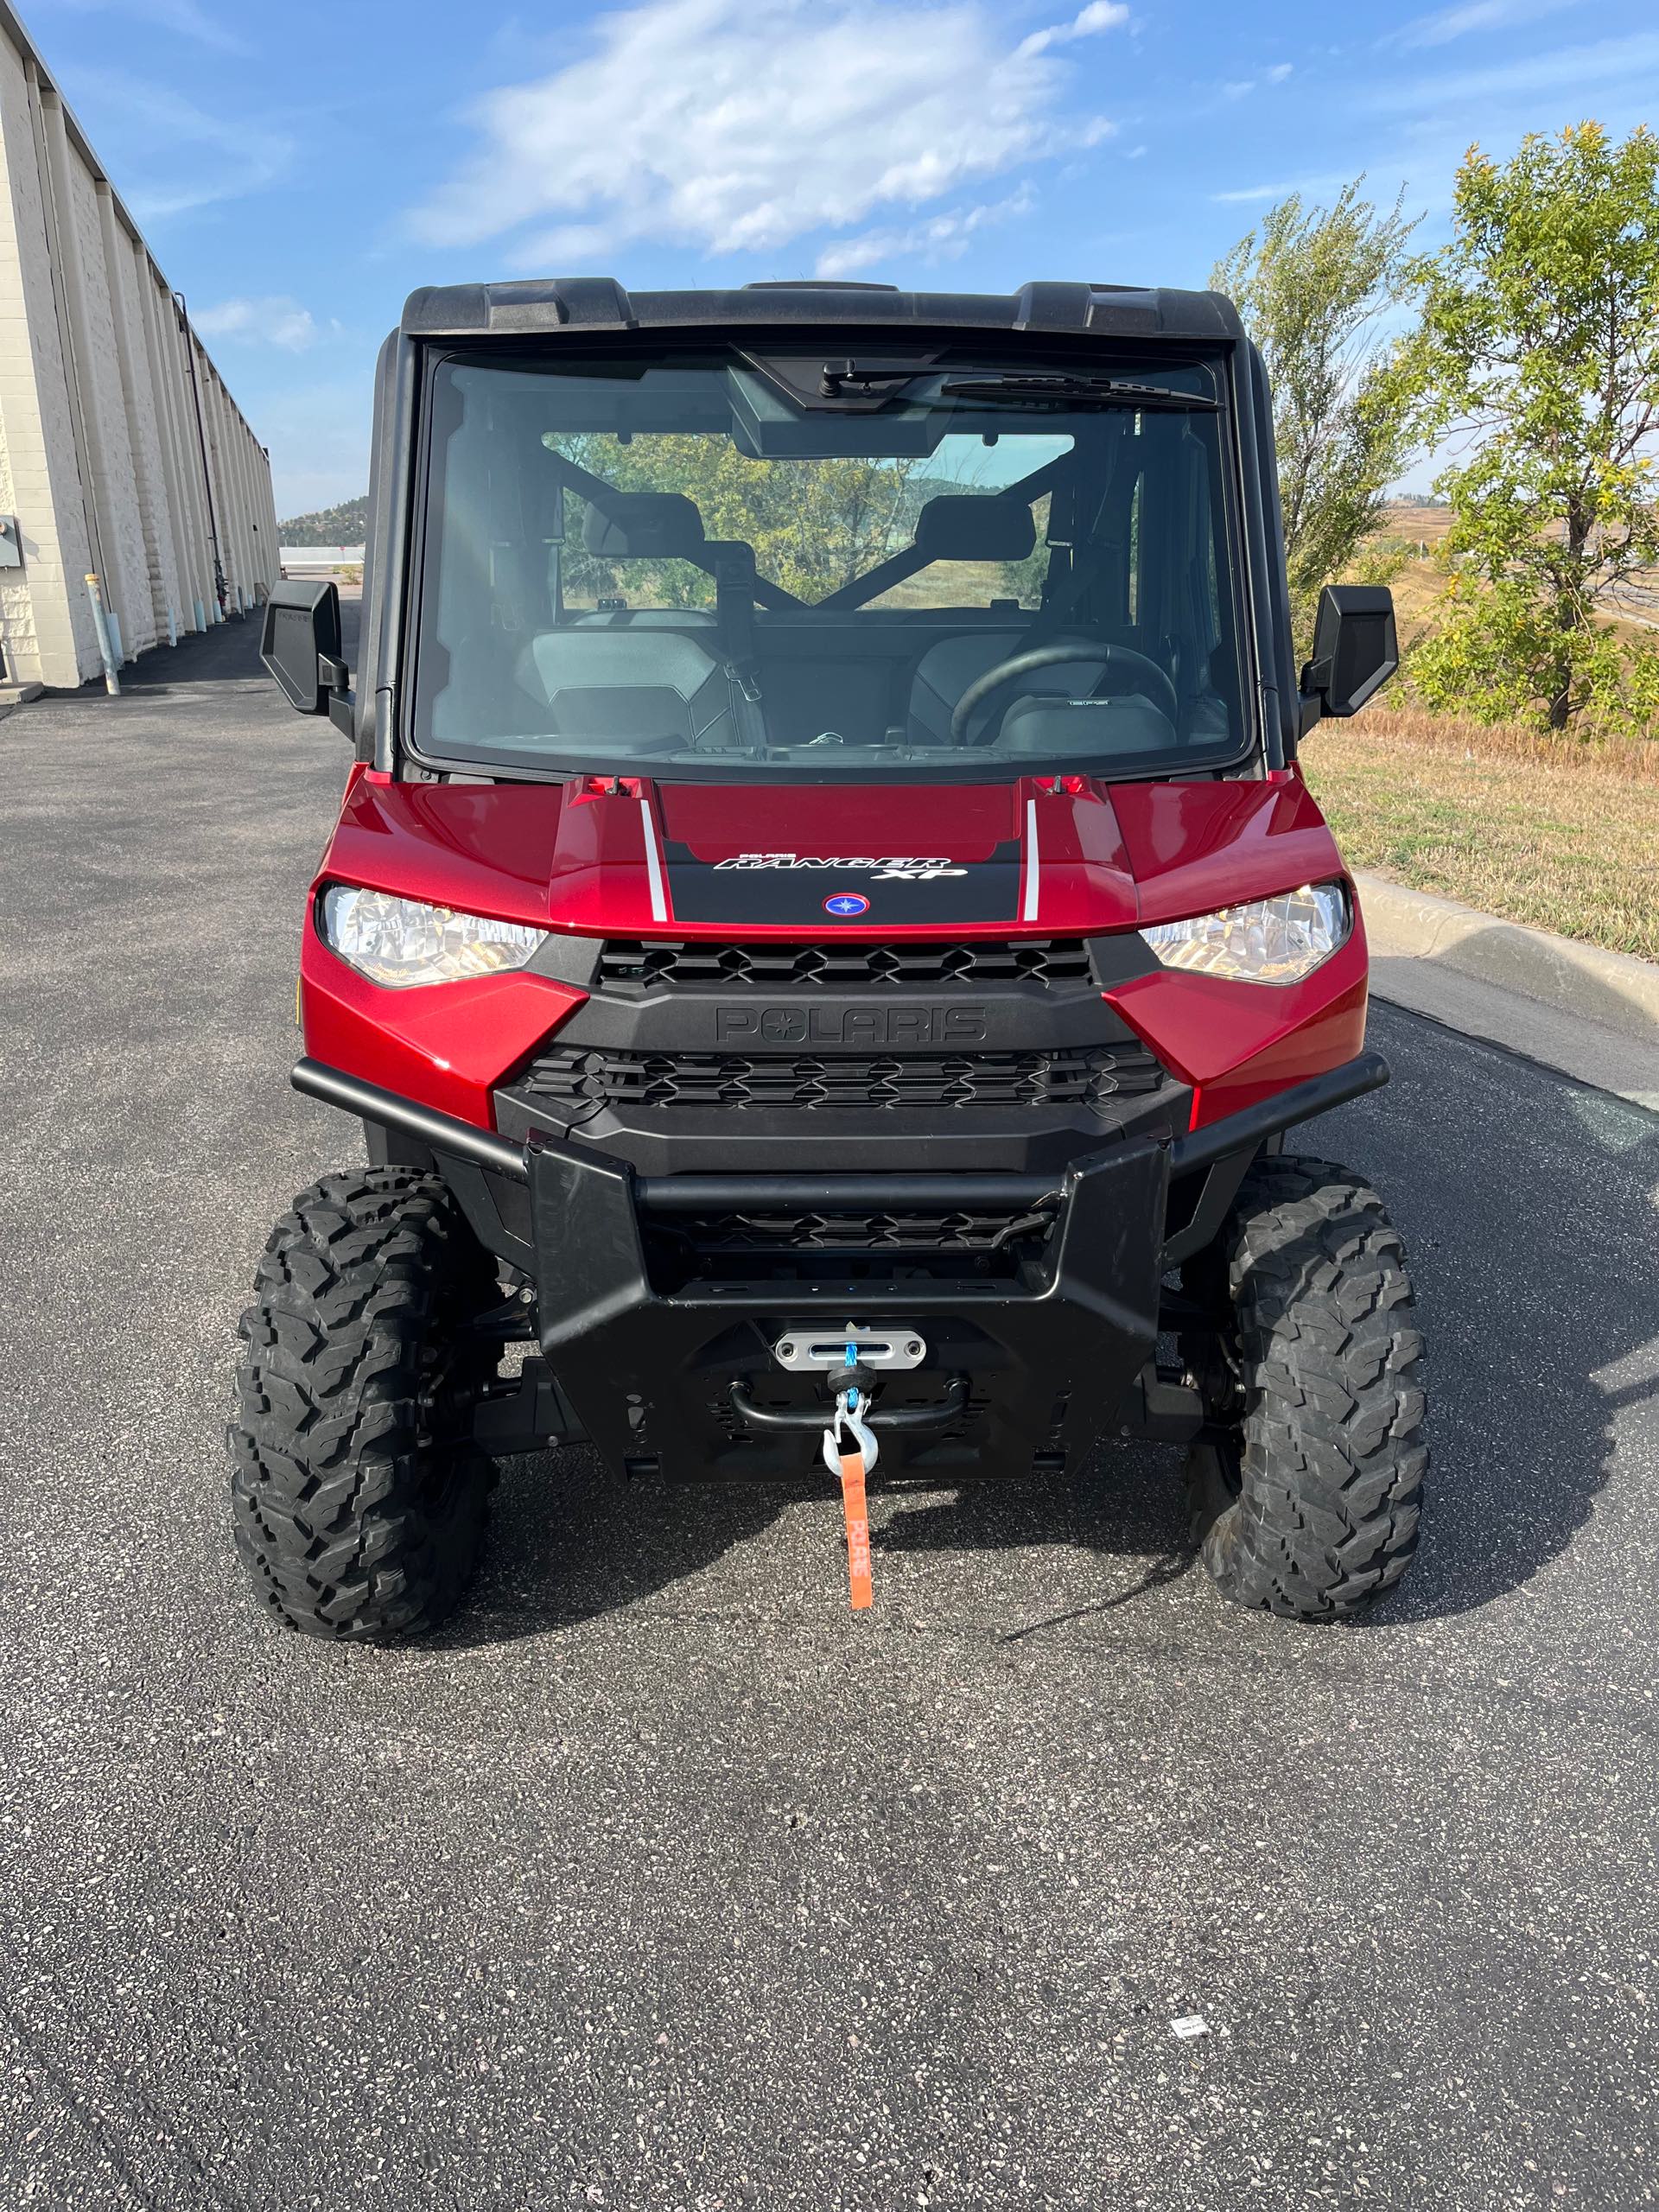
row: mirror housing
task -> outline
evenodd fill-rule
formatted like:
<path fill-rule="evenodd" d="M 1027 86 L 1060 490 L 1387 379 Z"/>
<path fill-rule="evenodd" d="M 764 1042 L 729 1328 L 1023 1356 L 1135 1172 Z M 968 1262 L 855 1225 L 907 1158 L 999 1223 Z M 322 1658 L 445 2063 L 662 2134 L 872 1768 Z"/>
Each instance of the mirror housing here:
<path fill-rule="evenodd" d="M 341 656 L 341 623 L 338 587 L 332 579 L 281 582 L 272 588 L 264 607 L 260 648 L 261 660 L 294 709 L 304 714 L 327 714 L 347 736 L 355 736 L 355 703 L 350 688 L 350 672 Z"/>
<path fill-rule="evenodd" d="M 1396 671 L 1399 658 L 1396 626 L 1391 591 L 1386 586 L 1325 585 L 1319 600 L 1312 658 L 1302 671 L 1300 734 L 1306 735 L 1322 716 L 1351 717 Z"/>

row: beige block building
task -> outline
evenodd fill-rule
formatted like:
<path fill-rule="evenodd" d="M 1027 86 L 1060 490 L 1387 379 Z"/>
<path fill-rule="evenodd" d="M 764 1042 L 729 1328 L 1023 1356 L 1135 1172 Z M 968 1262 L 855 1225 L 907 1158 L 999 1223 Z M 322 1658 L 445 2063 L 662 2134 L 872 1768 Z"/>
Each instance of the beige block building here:
<path fill-rule="evenodd" d="M 256 607 L 277 577 L 277 535 L 267 455 L 245 421 L 12 9 L 0 0 L 0 647 L 3 683 L 74 687 L 104 669 L 91 574 L 111 620 L 108 634 L 117 664 Z"/>

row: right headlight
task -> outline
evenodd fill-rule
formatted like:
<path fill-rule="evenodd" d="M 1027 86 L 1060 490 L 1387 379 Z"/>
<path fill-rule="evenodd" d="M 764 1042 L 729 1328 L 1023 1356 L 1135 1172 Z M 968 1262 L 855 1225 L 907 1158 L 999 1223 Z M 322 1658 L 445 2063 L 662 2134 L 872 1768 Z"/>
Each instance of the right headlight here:
<path fill-rule="evenodd" d="M 323 942 L 359 973 L 385 988 L 404 988 L 474 978 L 523 968 L 545 942 L 546 932 L 518 924 L 499 921 L 379 892 L 336 883 L 324 891 L 318 921 Z"/>
<path fill-rule="evenodd" d="M 1344 885 L 1330 882 L 1141 930 L 1140 933 L 1163 966 L 1249 982 L 1283 985 L 1303 980 L 1341 947 L 1351 931 L 1353 913 Z"/>

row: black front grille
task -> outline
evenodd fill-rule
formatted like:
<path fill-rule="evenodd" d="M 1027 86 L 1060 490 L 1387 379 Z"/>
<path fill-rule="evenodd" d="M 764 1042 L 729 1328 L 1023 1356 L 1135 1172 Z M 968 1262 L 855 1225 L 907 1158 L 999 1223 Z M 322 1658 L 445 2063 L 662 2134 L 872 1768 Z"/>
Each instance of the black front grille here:
<path fill-rule="evenodd" d="M 554 1045 L 541 1054 L 519 1081 L 520 1093 L 582 1121 L 605 1109 L 906 1109 L 1087 1106 L 1156 1090 L 1162 1076 L 1159 1064 L 1144 1045 L 1131 1043 L 1046 1051 L 830 1056 L 658 1053 Z"/>
<path fill-rule="evenodd" d="M 597 988 L 631 996 L 699 984 L 767 991 L 809 985 L 830 991 L 887 987 L 909 989 L 961 985 L 981 988 L 1012 982 L 1087 983 L 1093 979 L 1088 946 L 1082 938 L 874 944 L 654 944 L 626 940 L 607 941 L 599 955 Z"/>
<path fill-rule="evenodd" d="M 992 1252 L 1046 1242 L 1055 1221 L 1052 1208 L 1043 1207 L 1021 1215 L 1006 1211 L 732 1213 L 677 1217 L 673 1230 L 698 1252 L 825 1251 Z"/>

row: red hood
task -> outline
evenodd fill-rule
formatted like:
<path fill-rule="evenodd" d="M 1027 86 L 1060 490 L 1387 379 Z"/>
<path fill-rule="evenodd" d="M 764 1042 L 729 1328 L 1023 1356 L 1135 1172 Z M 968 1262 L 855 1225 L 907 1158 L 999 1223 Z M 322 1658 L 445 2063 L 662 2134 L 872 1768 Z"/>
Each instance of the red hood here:
<path fill-rule="evenodd" d="M 1269 781 L 1103 784 L 1081 778 L 957 785 L 743 785 L 579 779 L 563 785 L 416 785 L 356 771 L 322 874 L 496 917 L 590 934 L 695 937 L 979 933 L 1089 934 L 1176 918 L 1340 874 L 1337 849 L 1314 802 L 1295 774 Z"/>

